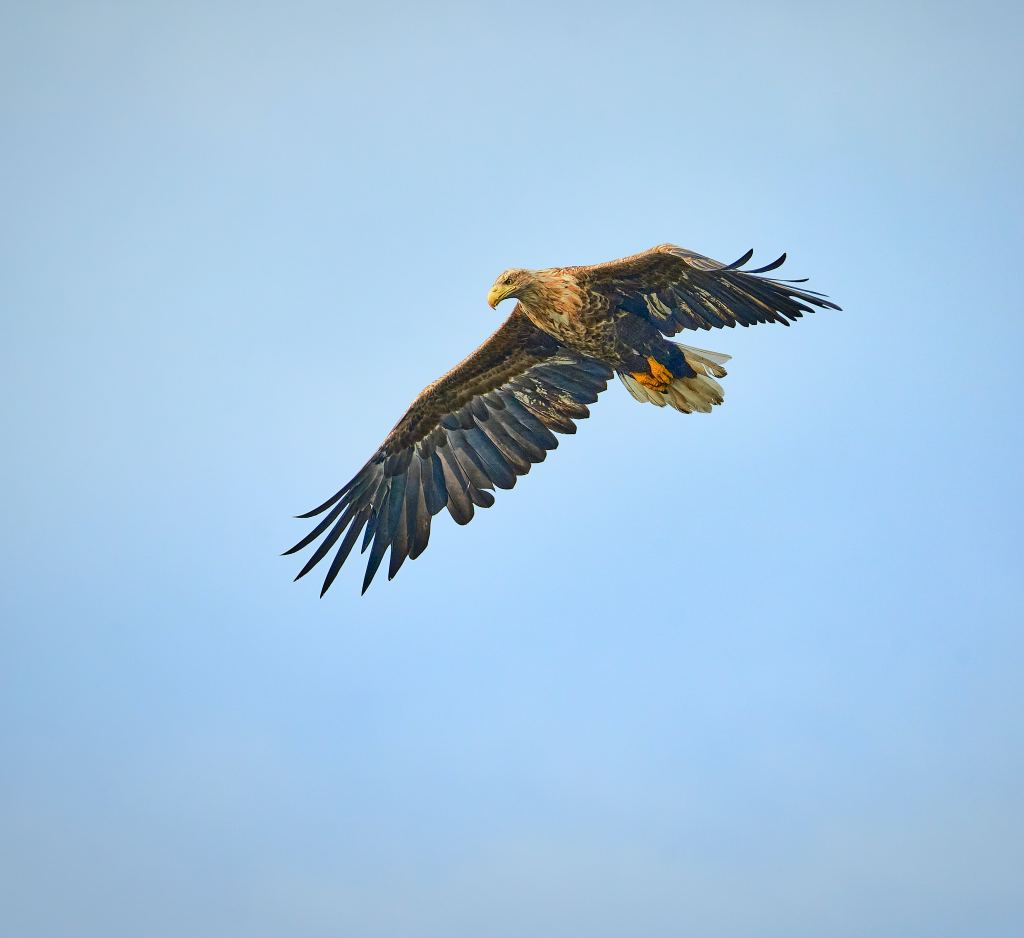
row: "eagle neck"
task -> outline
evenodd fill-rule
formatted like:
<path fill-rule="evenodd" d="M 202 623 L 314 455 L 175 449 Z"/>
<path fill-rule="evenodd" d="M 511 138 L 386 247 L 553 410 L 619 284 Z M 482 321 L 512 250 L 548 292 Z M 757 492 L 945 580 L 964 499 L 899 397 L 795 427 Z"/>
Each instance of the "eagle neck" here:
<path fill-rule="evenodd" d="M 583 304 L 581 290 L 575 277 L 564 269 L 555 269 L 534 271 L 529 285 L 519 297 L 530 319 L 543 328 L 546 323 L 557 323 L 564 324 L 578 319 Z"/>

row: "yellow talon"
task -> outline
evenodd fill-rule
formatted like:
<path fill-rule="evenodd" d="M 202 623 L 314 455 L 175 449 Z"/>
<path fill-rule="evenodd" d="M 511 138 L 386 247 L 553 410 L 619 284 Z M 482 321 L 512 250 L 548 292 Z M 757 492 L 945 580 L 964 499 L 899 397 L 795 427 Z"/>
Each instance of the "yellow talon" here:
<path fill-rule="evenodd" d="M 673 374 L 653 357 L 648 355 L 647 359 L 650 366 L 650 373 L 643 372 L 631 373 L 633 378 L 642 385 L 658 392 L 663 393 L 668 390 L 674 378 Z"/>

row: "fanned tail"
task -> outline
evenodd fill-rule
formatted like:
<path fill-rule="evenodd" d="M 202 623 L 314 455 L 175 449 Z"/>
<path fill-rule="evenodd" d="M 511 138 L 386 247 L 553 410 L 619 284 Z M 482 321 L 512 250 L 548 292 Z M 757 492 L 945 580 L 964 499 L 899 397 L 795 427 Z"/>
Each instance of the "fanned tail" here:
<path fill-rule="evenodd" d="M 641 403 L 649 402 L 661 407 L 668 405 L 681 412 L 688 413 L 697 412 L 710 413 L 714 405 L 722 404 L 724 397 L 724 391 L 716 379 L 728 375 L 723 365 L 730 359 L 730 355 L 688 346 L 680 343 L 674 343 L 682 353 L 690 367 L 697 373 L 693 376 L 673 378 L 667 389 L 658 390 L 641 383 L 628 373 L 620 372 L 619 377 L 631 395 Z"/>

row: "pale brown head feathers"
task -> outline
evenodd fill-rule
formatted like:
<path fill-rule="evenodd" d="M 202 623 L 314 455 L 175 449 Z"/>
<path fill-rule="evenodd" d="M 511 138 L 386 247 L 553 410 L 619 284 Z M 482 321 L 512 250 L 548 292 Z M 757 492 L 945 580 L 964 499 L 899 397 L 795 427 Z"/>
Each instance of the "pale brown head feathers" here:
<path fill-rule="evenodd" d="M 532 282 L 532 272 L 525 269 L 510 269 L 503 272 L 496 280 L 489 291 L 487 299 L 488 305 L 494 308 L 503 300 L 510 297 L 519 298 Z"/>

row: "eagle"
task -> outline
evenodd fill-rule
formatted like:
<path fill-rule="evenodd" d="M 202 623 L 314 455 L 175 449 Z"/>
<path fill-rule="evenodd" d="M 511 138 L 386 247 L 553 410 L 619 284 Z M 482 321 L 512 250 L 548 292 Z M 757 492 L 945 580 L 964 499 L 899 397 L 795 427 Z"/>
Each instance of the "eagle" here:
<path fill-rule="evenodd" d="M 534 270 L 509 268 L 496 279 L 486 299 L 492 309 L 507 298 L 518 301 L 506 321 L 463 361 L 422 391 L 361 470 L 325 502 L 297 518 L 324 517 L 285 555 L 300 551 L 322 538 L 295 579 L 305 576 L 335 548 L 320 591 L 323 597 L 362 534 L 362 551 L 370 550 L 361 591 L 365 593 L 390 548 L 388 579 L 394 578 L 406 559 L 416 559 L 427 547 L 433 517 L 445 508 L 458 525 L 471 521 L 477 509 L 494 505 L 493 489 L 508 489 L 559 444 L 555 433 L 571 434 L 616 373 L 635 400 L 688 413 L 709 411 L 724 400 L 720 379 L 730 356 L 668 340 L 681 331 L 775 322 L 786 325 L 817 308 L 841 309 L 821 293 L 793 285 L 807 280 L 777 280 L 764 276 L 784 264 L 786 253 L 766 266 L 744 270 L 753 250 L 728 265 L 674 244 L 661 244 L 641 253 L 599 264 Z"/>

